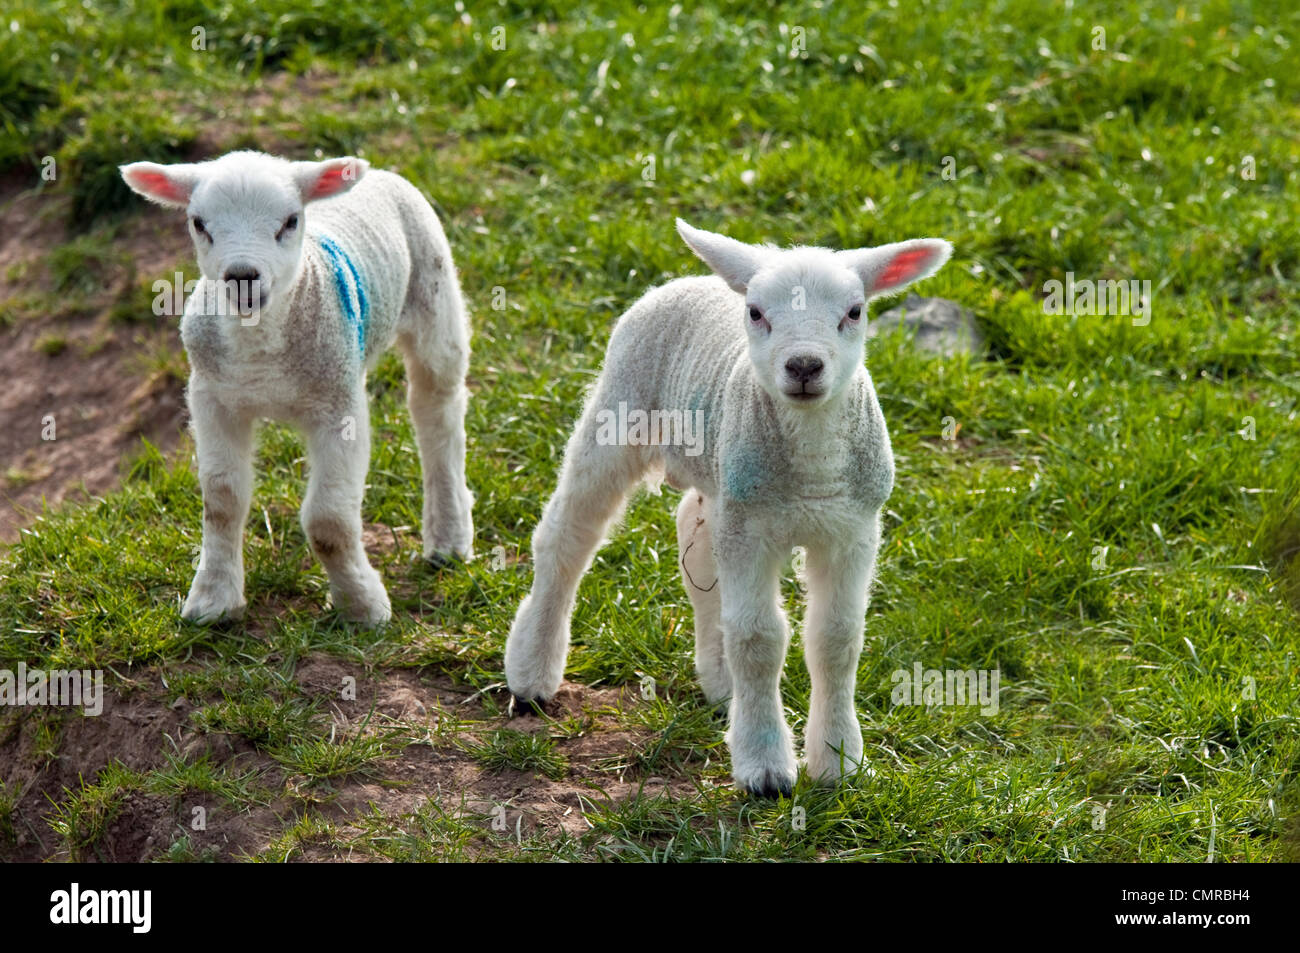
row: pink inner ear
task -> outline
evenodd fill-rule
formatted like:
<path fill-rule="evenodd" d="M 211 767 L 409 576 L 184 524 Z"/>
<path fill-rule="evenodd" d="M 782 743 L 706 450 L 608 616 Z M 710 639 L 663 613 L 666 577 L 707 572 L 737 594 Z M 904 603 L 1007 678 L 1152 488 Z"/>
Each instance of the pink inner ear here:
<path fill-rule="evenodd" d="M 872 290 L 880 290 L 909 281 L 922 270 L 924 265 L 932 257 L 933 251 L 923 248 L 917 248 L 900 252 L 891 260 L 875 281 Z"/>
<path fill-rule="evenodd" d="M 183 204 L 187 203 L 190 196 L 165 174 L 157 172 L 138 171 L 131 174 L 135 185 L 143 191 L 166 200 Z"/>
<path fill-rule="evenodd" d="M 346 189 L 355 179 L 355 175 L 345 178 L 345 172 L 349 167 L 347 163 L 327 167 L 316 180 L 306 198 L 308 200 L 328 197 Z"/>

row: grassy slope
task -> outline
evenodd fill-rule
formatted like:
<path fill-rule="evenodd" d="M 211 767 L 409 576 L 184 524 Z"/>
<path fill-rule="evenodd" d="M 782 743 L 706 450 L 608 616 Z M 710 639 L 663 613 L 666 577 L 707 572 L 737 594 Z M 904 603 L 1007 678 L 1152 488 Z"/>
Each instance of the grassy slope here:
<path fill-rule="evenodd" d="M 921 358 L 895 337 L 868 356 L 899 457 L 858 694 L 874 776 L 828 792 L 800 787 L 808 828 L 792 830 L 788 805 L 752 805 L 706 783 L 697 800 L 640 800 L 594 816 L 588 839 L 527 842 L 543 856 L 676 856 L 1205 860 L 1277 858 L 1295 851 L 1300 759 L 1295 678 L 1296 620 L 1274 577 L 1270 536 L 1297 462 L 1297 330 L 1287 304 L 1300 244 L 1287 193 L 1295 188 L 1299 83 L 1291 49 L 1300 15 L 1291 5 L 1109 3 L 1064 13 L 1030 0 L 937 2 L 860 12 L 858 4 L 800 4 L 777 17 L 756 3 L 628 14 L 614 2 L 559 10 L 513 4 L 411 22 L 404 4 L 233 2 L 210 14 L 199 3 L 17 3 L 18 34 L 0 35 L 0 87 L 27 93 L 0 99 L 28 157 L 56 149 L 81 218 L 107 221 L 124 201 L 108 170 L 119 161 L 178 153 L 225 108 L 220 149 L 249 143 L 269 127 L 304 155 L 351 150 L 407 173 L 434 198 L 447 224 L 476 323 L 469 427 L 480 553 L 523 553 L 613 318 L 651 283 L 700 269 L 670 229 L 674 215 L 748 239 L 850 246 L 939 234 L 957 245 L 956 261 L 921 290 L 963 301 L 980 315 L 996 356 L 988 363 Z M 244 710 L 271 697 L 264 719 L 286 726 L 274 755 L 320 731 L 278 679 L 302 654 L 323 649 L 380 664 L 427 665 L 477 688 L 497 683 L 507 624 L 530 579 L 526 566 L 419 575 L 406 567 L 417 540 L 408 534 L 382 567 L 394 597 L 395 623 L 382 634 L 353 633 L 321 611 L 326 587 L 295 522 L 303 486 L 302 443 L 288 430 L 267 428 L 246 547 L 251 625 L 219 633 L 180 627 L 177 612 L 199 536 L 200 505 L 191 469 L 145 454 L 122 489 L 99 506 L 48 515 L 4 558 L 0 610 L 0 661 L 137 669 L 198 658 L 180 691 Z M 727 759 L 691 677 L 689 605 L 679 585 L 669 503 L 640 499 L 582 587 L 568 676 L 585 684 L 657 679 L 660 700 L 628 716 L 661 739 L 655 770 L 723 781 Z M 392 357 L 373 380 L 375 440 L 366 520 L 418 527 L 417 460 Z M 1002 711 L 890 708 L 890 673 L 919 661 L 928 667 L 1002 668 Z M 1038 304 L 1042 282 L 1065 274 L 1152 280 L 1154 317 L 1145 328 L 1121 318 L 1044 316 Z M 355 846 L 420 857 L 436 846 L 484 836 L 449 818 L 400 821 L 413 838 L 362 837 Z M 250 81 L 312 66 L 315 92 L 233 122 Z M 809 691 L 796 638 L 785 682 L 789 715 L 800 729 Z M 190 26 L 206 27 L 210 51 L 190 52 Z M 447 632 L 460 651 L 428 648 L 428 631 Z M 947 416 L 962 424 L 956 444 L 939 439 Z M 793 27 L 805 31 L 806 56 L 790 55 Z M 1107 50 L 1092 50 L 1093 27 L 1105 27 Z M 1237 435 L 1247 415 L 1256 421 L 1255 441 Z M 1257 162 L 1253 181 L 1239 175 L 1245 154 Z M 1104 571 L 1092 569 L 1095 547 L 1108 547 Z M 495 26 L 505 26 L 506 50 L 490 46 Z M 956 160 L 955 181 L 940 176 L 945 155 Z"/>

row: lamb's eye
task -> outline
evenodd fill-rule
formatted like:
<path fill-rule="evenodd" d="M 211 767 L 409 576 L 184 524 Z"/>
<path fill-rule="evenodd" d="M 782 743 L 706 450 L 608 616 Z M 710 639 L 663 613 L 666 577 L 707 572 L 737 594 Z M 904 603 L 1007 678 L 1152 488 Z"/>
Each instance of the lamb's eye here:
<path fill-rule="evenodd" d="M 855 304 L 848 312 L 848 318 L 853 321 L 859 320 L 861 316 L 861 306 Z"/>
<path fill-rule="evenodd" d="M 749 309 L 749 316 L 751 320 L 756 323 L 764 320 L 764 315 L 759 308 L 751 306 Z"/>
<path fill-rule="evenodd" d="M 202 219 L 196 216 L 193 220 L 193 224 L 196 231 L 200 234 L 206 235 L 205 225 Z"/>
<path fill-rule="evenodd" d="M 291 231 L 298 226 L 299 219 L 296 213 L 288 217 L 279 231 L 276 236 L 277 240 L 281 239 L 287 231 Z"/>

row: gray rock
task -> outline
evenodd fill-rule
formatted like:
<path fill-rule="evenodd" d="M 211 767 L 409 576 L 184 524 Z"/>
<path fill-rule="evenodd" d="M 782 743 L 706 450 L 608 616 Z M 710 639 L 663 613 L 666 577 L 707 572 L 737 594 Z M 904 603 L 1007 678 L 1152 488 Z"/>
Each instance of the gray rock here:
<path fill-rule="evenodd" d="M 901 323 L 916 346 L 922 350 L 949 357 L 961 354 L 984 354 L 985 342 L 973 312 L 952 301 L 941 298 L 925 298 L 910 293 L 901 304 L 868 320 L 867 337 L 889 333 Z"/>

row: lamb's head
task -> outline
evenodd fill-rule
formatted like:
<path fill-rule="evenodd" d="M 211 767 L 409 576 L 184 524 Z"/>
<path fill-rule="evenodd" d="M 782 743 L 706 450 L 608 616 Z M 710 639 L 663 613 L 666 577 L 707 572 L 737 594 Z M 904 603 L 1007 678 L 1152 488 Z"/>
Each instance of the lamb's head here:
<path fill-rule="evenodd" d="M 350 157 L 318 161 L 291 161 L 258 152 L 235 152 L 203 163 L 163 165 L 141 161 L 120 167 L 124 179 L 134 191 L 162 205 L 185 209 L 202 276 L 222 283 L 234 314 L 267 307 L 275 295 L 291 286 L 300 268 L 306 203 L 344 193 L 358 182 L 369 166 L 364 160 Z"/>
<path fill-rule="evenodd" d="M 745 297 L 743 320 L 747 328 L 750 359 L 760 385 L 777 400 L 804 406 L 826 403 L 842 392 L 864 362 L 866 305 L 872 298 L 890 294 L 937 271 L 948 259 L 953 247 L 941 239 L 918 239 L 869 248 L 841 251 L 807 247 L 787 249 L 746 244 L 724 236 L 696 229 L 679 219 L 676 227 L 687 245 L 734 290 Z"/>

